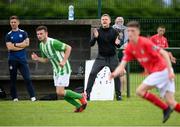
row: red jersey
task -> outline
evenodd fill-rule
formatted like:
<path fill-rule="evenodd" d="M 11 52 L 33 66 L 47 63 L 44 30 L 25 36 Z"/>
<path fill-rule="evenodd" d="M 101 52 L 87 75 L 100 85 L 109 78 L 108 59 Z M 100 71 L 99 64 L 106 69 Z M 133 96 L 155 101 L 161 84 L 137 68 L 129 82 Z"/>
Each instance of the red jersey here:
<path fill-rule="evenodd" d="M 155 35 L 154 35 L 150 38 L 153 43 L 158 46 L 162 48 L 168 48 L 169 47 L 168 44 L 167 40 L 164 36 L 160 36 L 157 34 Z"/>
<path fill-rule="evenodd" d="M 151 40 L 148 39 L 144 37 L 140 36 L 139 35 L 138 42 L 136 44 L 132 42 L 129 42 L 127 45 L 127 46 L 124 51 L 124 55 L 123 60 L 128 62 L 129 61 L 134 60 L 132 59 L 137 59 L 137 60 L 141 65 L 142 66 L 150 73 L 156 72 L 164 70 L 167 66 L 165 60 L 161 55 L 159 52 L 161 48 L 152 43 Z"/>

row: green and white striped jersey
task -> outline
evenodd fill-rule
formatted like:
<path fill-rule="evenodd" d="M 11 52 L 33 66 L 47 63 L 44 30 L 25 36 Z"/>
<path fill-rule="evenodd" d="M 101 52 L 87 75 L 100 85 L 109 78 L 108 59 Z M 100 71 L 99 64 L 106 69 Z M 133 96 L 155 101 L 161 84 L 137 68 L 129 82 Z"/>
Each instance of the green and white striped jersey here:
<path fill-rule="evenodd" d="M 45 42 L 47 43 L 41 42 L 40 45 L 41 56 L 44 58 L 48 58 L 50 61 L 53 67 L 53 71 L 55 76 L 60 75 L 69 74 L 71 73 L 71 69 L 69 61 L 68 60 L 63 68 L 60 65 L 60 61 L 62 61 L 64 57 L 64 53 L 66 49 L 66 44 L 58 40 L 51 38 L 48 37 L 47 41 Z"/>

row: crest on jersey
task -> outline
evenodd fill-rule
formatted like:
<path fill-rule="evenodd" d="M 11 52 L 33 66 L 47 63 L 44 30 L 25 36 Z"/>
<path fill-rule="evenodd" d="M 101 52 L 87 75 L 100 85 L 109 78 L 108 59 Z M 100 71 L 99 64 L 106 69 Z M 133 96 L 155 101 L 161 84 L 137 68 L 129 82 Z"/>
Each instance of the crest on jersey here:
<path fill-rule="evenodd" d="M 13 36 L 11 36 L 11 39 L 13 39 Z"/>
<path fill-rule="evenodd" d="M 21 34 L 19 34 L 19 37 L 22 38 L 24 36 Z"/>
<path fill-rule="evenodd" d="M 135 55 L 136 53 L 136 51 L 132 51 L 132 54 Z"/>
<path fill-rule="evenodd" d="M 11 66 L 9 66 L 9 69 L 12 70 L 14 68 Z"/>
<path fill-rule="evenodd" d="M 154 51 L 156 51 L 160 48 L 158 46 L 154 46 L 152 47 Z"/>
<path fill-rule="evenodd" d="M 142 48 L 140 52 L 142 53 L 140 54 L 144 54 L 144 50 Z"/>

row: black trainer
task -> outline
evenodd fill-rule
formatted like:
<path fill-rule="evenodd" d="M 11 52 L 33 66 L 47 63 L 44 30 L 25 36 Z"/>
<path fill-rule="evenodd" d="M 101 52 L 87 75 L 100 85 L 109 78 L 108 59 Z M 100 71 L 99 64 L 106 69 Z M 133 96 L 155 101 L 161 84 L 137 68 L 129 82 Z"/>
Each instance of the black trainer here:
<path fill-rule="evenodd" d="M 122 96 L 116 96 L 116 100 L 119 101 L 121 101 L 122 100 Z"/>
<path fill-rule="evenodd" d="M 169 106 L 167 109 L 163 110 L 163 123 L 164 123 L 169 119 L 170 115 L 173 111 Z"/>
<path fill-rule="evenodd" d="M 90 94 L 86 94 L 87 100 L 88 101 L 90 101 Z"/>

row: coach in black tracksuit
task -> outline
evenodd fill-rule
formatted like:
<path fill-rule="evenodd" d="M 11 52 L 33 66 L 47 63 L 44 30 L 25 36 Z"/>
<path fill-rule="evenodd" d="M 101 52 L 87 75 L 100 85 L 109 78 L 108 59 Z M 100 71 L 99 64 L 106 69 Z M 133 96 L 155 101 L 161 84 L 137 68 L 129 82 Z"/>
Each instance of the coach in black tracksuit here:
<path fill-rule="evenodd" d="M 116 47 L 118 48 L 120 47 L 119 42 L 121 42 L 117 39 L 118 33 L 118 32 L 110 26 L 111 19 L 109 15 L 105 14 L 101 17 L 101 25 L 102 25 L 98 30 L 96 29 L 94 30 L 93 37 L 90 41 L 90 45 L 92 46 L 96 45 L 95 44 L 97 40 L 98 46 L 98 55 L 93 66 L 91 71 L 89 77 L 86 90 L 88 100 L 89 98 L 90 100 L 90 94 L 92 90 L 93 85 L 96 77 L 98 73 L 104 66 L 108 66 L 110 68 L 111 72 L 114 71 L 118 64 L 118 59 L 116 53 Z M 116 78 L 115 79 L 115 89 L 117 101 L 122 99 L 121 97 L 120 86 L 121 86 L 119 77 L 118 77 Z"/>

